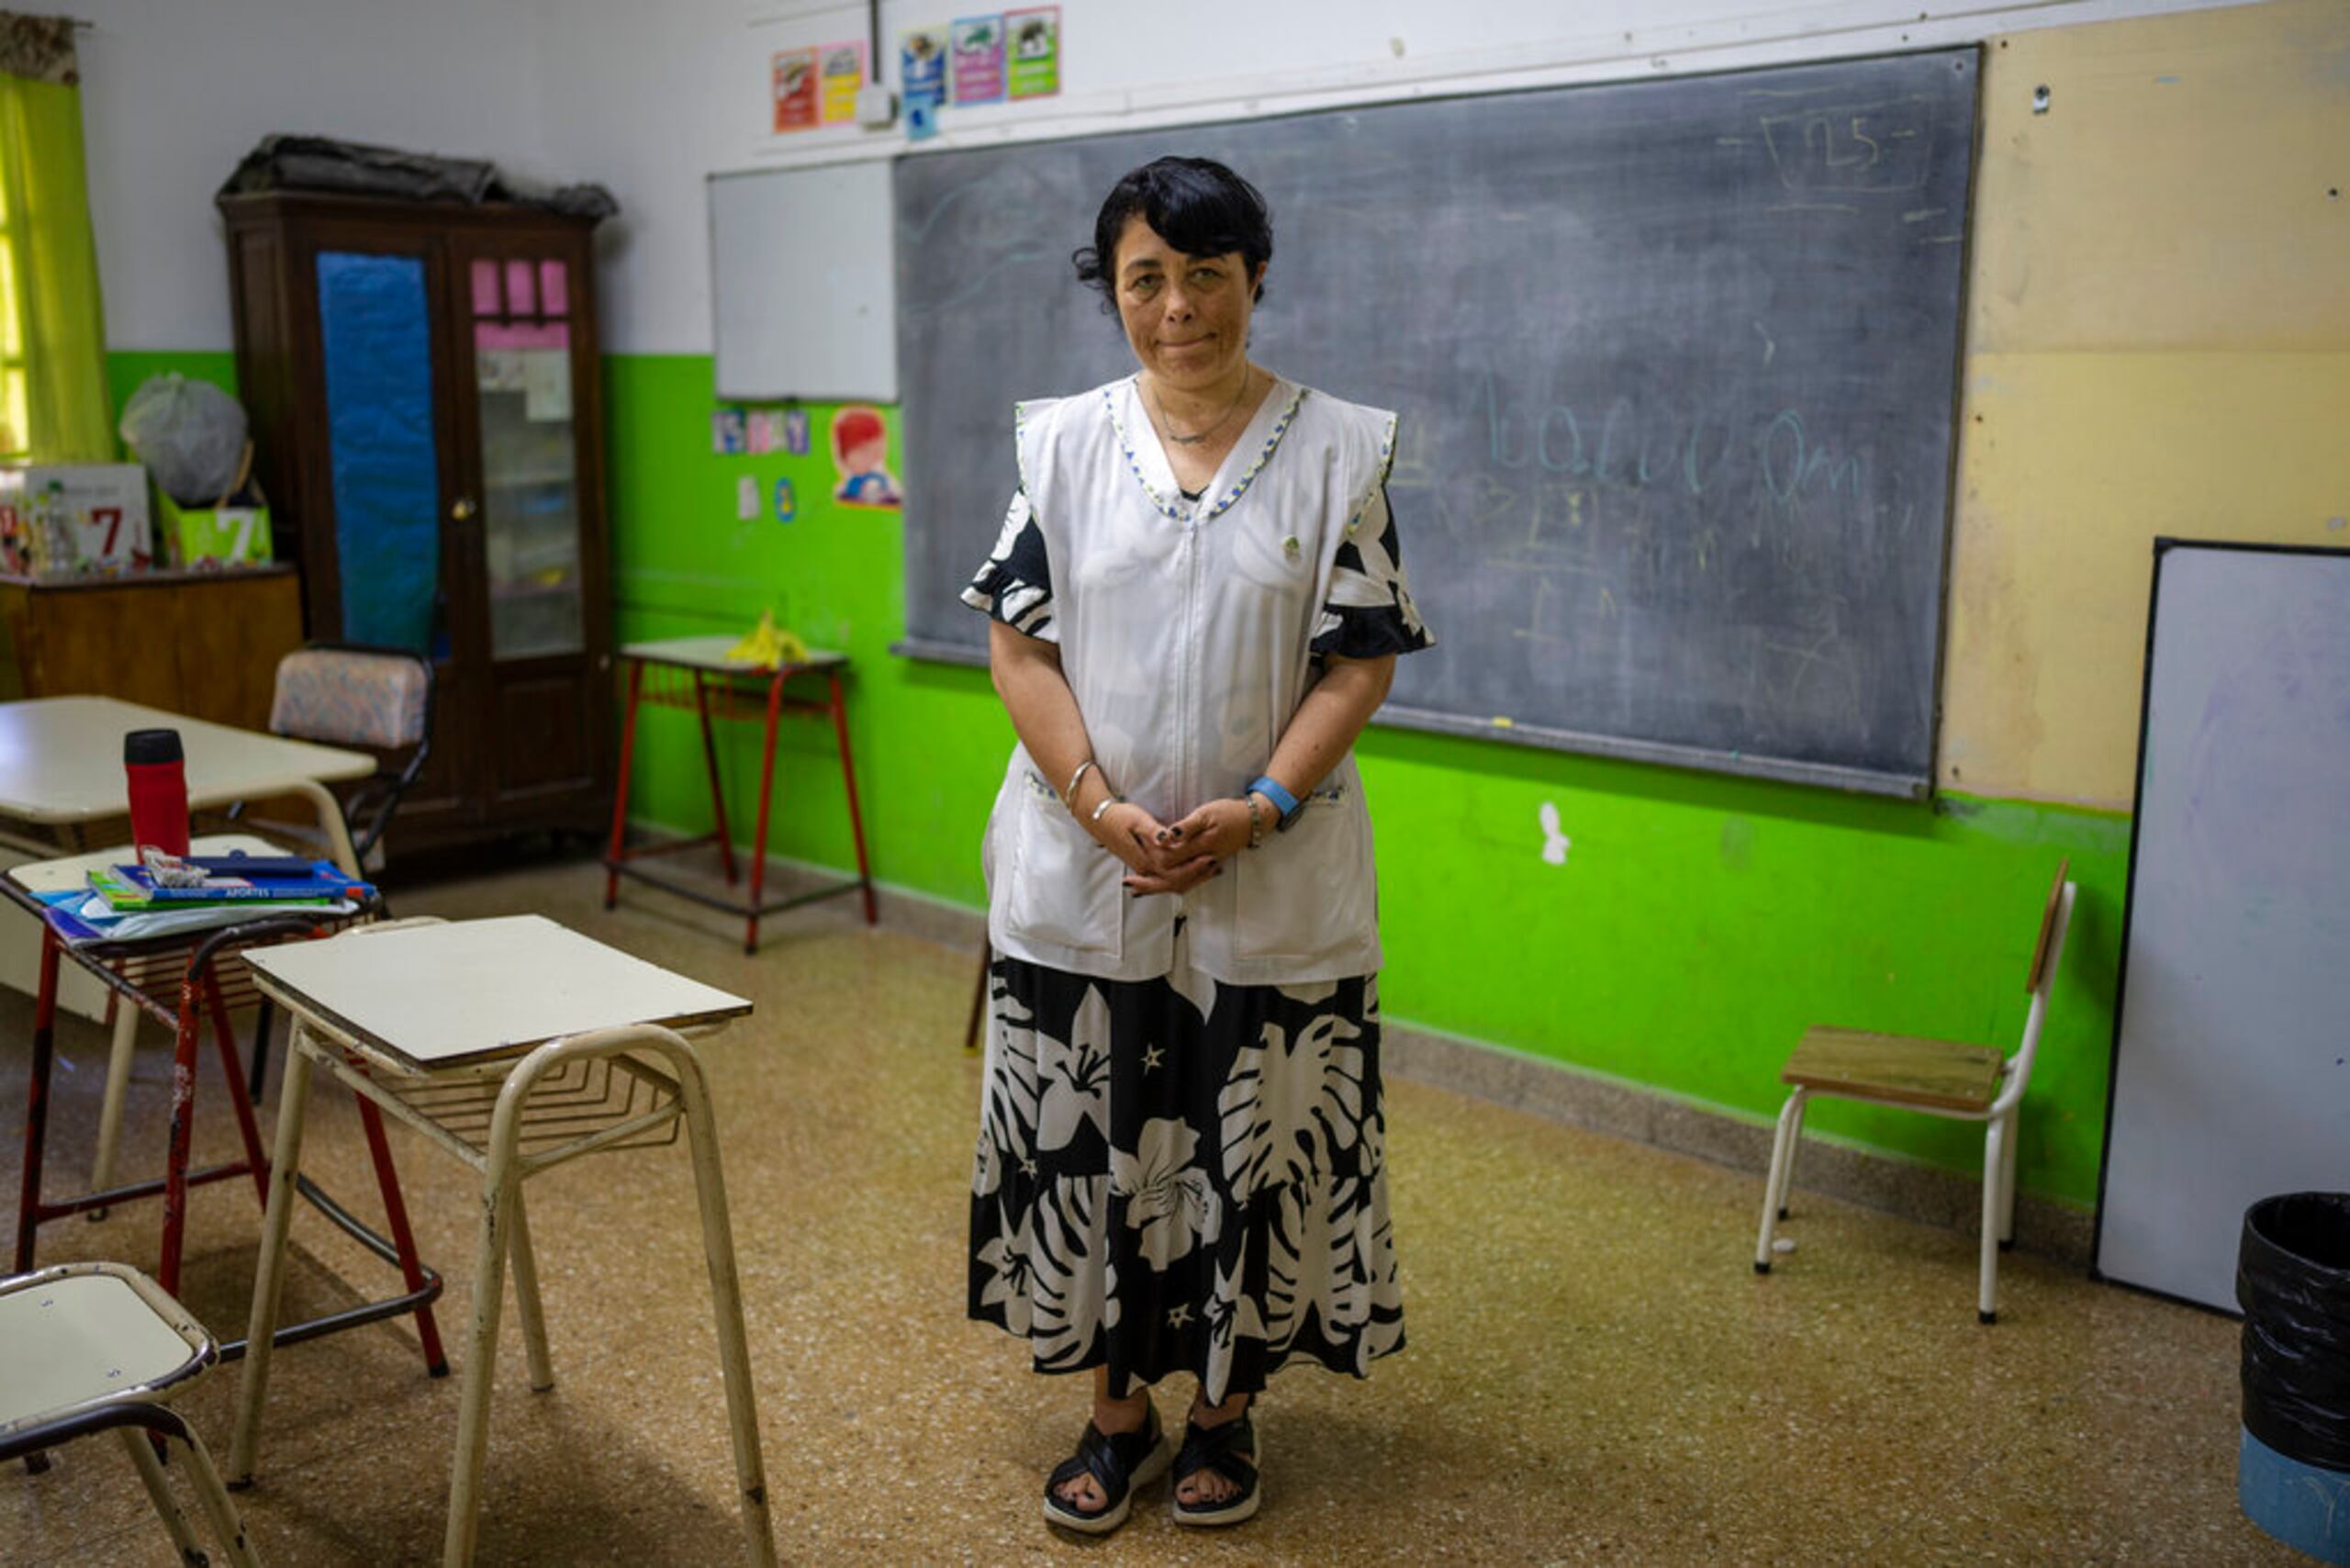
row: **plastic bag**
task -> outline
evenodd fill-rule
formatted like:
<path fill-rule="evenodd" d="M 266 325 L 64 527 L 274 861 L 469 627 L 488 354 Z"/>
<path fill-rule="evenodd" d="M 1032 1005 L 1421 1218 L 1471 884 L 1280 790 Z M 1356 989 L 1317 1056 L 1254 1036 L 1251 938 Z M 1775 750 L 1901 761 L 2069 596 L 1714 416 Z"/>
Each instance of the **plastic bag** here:
<path fill-rule="evenodd" d="M 209 383 L 188 381 L 176 374 L 150 377 L 129 398 L 120 425 L 120 435 L 165 493 L 182 506 L 208 506 L 223 497 L 237 481 L 247 438 L 248 418 L 237 400 Z"/>
<path fill-rule="evenodd" d="M 2236 1296 L 2244 1312 L 2242 1349 L 2243 1419 L 2245 1428 L 2271 1450 L 2300 1463 L 2333 1471 L 2350 1471 L 2350 1193 L 2305 1193 L 2262 1199 L 2246 1211 L 2240 1249 Z"/>

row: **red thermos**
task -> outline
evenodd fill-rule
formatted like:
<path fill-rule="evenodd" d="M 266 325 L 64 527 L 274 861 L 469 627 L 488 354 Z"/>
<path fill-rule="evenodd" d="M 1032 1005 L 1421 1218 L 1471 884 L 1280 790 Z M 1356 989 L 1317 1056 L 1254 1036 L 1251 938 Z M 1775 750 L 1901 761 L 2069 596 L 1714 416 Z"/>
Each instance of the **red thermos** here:
<path fill-rule="evenodd" d="M 138 847 L 154 846 L 176 857 L 189 852 L 189 813 L 181 736 L 175 729 L 148 729 L 126 733 L 124 756 L 133 841 Z"/>

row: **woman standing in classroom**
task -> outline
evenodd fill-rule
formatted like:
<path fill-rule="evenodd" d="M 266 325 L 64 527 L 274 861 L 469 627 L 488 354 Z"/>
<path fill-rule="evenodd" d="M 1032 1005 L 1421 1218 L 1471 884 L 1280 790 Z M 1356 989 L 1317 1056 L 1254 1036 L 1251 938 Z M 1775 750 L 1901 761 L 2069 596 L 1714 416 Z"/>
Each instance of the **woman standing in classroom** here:
<path fill-rule="evenodd" d="M 997 548 L 962 597 L 990 616 L 992 678 L 1019 737 L 988 827 L 991 1011 L 971 1215 L 970 1316 L 1025 1338 L 1039 1372 L 1093 1372 L 1091 1421 L 1044 1489 L 1046 1519 L 1091 1534 L 1123 1523 L 1136 1490 L 1173 1467 L 1172 1517 L 1184 1525 L 1233 1524 L 1256 1513 L 1263 1450 L 1251 1410 L 1270 1372 L 1300 1361 L 1358 1376 L 1404 1342 L 1385 1182 L 1372 838 L 1351 745 L 1387 693 L 1396 655 L 1432 644 L 1410 598 L 1385 493 L 1396 419 L 1288 382 L 1249 361 L 1248 327 L 1272 251 L 1270 218 L 1256 188 L 1216 162 L 1166 157 L 1128 174 L 1110 192 L 1076 270 L 1121 319 L 1137 373 L 1076 397 L 1021 404 L 1014 425 L 1020 479 Z M 1179 1448 L 1164 1433 L 1148 1388 L 1176 1373 L 1197 1381 Z"/>

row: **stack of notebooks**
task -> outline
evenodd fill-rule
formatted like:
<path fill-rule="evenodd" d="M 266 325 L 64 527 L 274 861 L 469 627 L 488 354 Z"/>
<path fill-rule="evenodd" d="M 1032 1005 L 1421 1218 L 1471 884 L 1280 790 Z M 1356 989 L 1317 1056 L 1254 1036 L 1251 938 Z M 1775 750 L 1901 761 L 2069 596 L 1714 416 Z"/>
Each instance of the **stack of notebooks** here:
<path fill-rule="evenodd" d="M 217 858 L 193 858 L 185 863 L 204 874 L 184 885 L 168 885 L 142 864 L 117 864 L 90 870 L 88 890 L 72 890 L 49 898 L 49 923 L 68 944 L 137 940 L 203 930 L 286 912 L 340 914 L 352 913 L 375 894 L 372 885 L 341 872 L 331 861 L 299 857 L 266 858 L 240 856 Z"/>

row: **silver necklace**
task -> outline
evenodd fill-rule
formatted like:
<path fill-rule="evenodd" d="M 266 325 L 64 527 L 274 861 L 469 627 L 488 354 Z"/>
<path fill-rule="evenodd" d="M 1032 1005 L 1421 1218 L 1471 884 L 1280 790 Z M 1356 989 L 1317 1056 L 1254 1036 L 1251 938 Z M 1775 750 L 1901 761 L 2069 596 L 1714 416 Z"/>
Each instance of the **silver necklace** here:
<path fill-rule="evenodd" d="M 1253 383 L 1253 367 L 1245 372 L 1243 381 L 1231 403 L 1214 423 L 1195 433 L 1187 435 L 1175 432 L 1163 406 L 1155 390 L 1146 383 L 1162 432 L 1174 443 L 1188 446 L 1201 443 L 1220 430 L 1230 420 Z"/>

